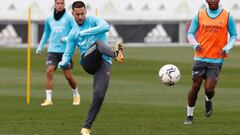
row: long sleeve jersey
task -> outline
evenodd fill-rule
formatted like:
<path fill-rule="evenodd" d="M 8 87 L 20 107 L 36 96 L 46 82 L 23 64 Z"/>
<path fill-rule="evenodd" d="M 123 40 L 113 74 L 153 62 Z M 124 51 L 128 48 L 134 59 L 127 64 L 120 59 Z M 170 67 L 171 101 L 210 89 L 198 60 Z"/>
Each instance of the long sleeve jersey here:
<path fill-rule="evenodd" d="M 63 53 L 65 50 L 66 46 L 66 42 L 62 42 L 63 37 L 67 37 L 72 28 L 74 24 L 74 20 L 72 16 L 69 13 L 65 12 L 63 16 L 62 16 L 60 20 L 55 20 L 53 15 L 50 16 L 46 19 L 44 28 L 44 32 L 41 39 L 40 43 L 38 47 L 41 51 L 46 44 L 49 39 L 49 41 L 48 52 L 52 52 Z"/>
<path fill-rule="evenodd" d="M 67 46 L 63 56 L 63 61 L 67 63 L 69 63 L 70 60 L 74 52 L 76 46 L 78 47 L 80 52 L 81 56 L 98 40 L 102 41 L 103 43 L 107 44 L 107 37 L 105 33 L 109 31 L 109 25 L 107 22 L 100 18 L 96 16 L 86 16 L 86 17 L 82 25 L 80 25 L 76 23 L 75 24 L 68 37 L 67 42 Z M 107 56 L 103 55 L 103 57 L 107 62 L 112 63 L 111 58 Z"/>
<path fill-rule="evenodd" d="M 226 44 L 222 49 L 227 53 L 229 53 L 229 52 L 233 47 L 237 37 L 237 34 L 234 21 L 232 16 L 229 14 L 228 18 L 227 27 L 228 33 L 229 31 L 230 38 Z M 199 14 L 193 18 L 193 19 L 190 27 L 188 33 L 188 39 L 190 43 L 192 45 L 195 50 L 197 46 L 202 44 L 198 42 L 196 38 L 196 34 L 200 27 L 199 24 Z M 194 60 L 198 60 L 206 62 L 217 63 L 223 63 L 224 61 L 224 59 L 222 58 L 207 58 L 194 56 Z M 222 12 L 224 10 L 220 8 L 218 9 L 213 11 L 208 8 L 206 10 L 208 16 L 213 19 L 217 18 Z M 202 26 L 205 27 L 209 27 L 207 26 Z"/>

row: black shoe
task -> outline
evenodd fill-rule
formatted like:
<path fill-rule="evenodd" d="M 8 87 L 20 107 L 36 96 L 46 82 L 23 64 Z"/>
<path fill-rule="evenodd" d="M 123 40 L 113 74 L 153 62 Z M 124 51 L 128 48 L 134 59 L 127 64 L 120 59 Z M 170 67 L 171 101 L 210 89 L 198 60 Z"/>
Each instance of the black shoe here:
<path fill-rule="evenodd" d="M 193 123 L 193 116 L 187 116 L 186 120 L 184 122 L 185 125 L 189 125 Z"/>
<path fill-rule="evenodd" d="M 206 117 L 210 117 L 213 111 L 213 107 L 211 99 L 210 101 L 206 101 L 205 99 L 205 115 Z"/>

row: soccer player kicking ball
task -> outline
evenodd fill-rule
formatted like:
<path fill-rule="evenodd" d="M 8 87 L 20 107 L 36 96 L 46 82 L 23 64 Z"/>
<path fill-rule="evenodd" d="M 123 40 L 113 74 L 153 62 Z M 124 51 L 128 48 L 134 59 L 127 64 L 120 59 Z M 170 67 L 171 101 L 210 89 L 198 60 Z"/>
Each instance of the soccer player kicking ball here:
<path fill-rule="evenodd" d="M 61 60 L 61 59 L 66 47 L 66 43 L 62 41 L 69 33 L 72 28 L 74 24 L 74 20 L 72 16 L 65 11 L 64 5 L 64 0 L 55 0 L 54 8 L 54 13 L 50 16 L 49 16 L 45 22 L 44 34 L 43 35 L 40 43 L 36 51 L 36 54 L 40 55 L 48 39 L 49 39 L 49 44 L 47 52 L 46 65 L 47 65 L 46 70 L 46 76 L 45 85 L 46 93 L 46 97 L 45 101 L 40 105 L 43 106 L 48 106 L 53 105 L 52 99 L 53 79 L 54 73 L 56 69 L 58 64 Z M 77 85 L 72 75 L 71 69 L 73 65 L 69 66 L 71 67 L 65 68 L 63 70 L 64 75 L 72 89 L 73 95 L 73 105 L 79 105 L 80 103 L 80 95 L 78 91 Z"/>
<path fill-rule="evenodd" d="M 94 16 L 86 16 L 86 9 L 85 4 L 81 1 L 77 1 L 72 4 L 72 13 L 75 19 L 76 23 L 68 36 L 67 42 L 67 46 L 63 56 L 62 60 L 59 64 L 59 67 L 62 68 L 68 67 L 76 46 L 78 47 L 81 54 L 81 64 L 85 71 L 93 75 L 93 100 L 89 110 L 87 118 L 80 132 L 81 135 L 89 135 L 91 134 L 90 130 L 95 119 L 96 119 L 97 115 L 100 110 L 108 87 L 111 73 L 111 64 L 112 66 L 111 58 L 114 58 L 117 62 L 122 63 L 123 61 L 123 53 L 122 55 L 123 48 L 122 43 L 117 43 L 116 50 L 113 51 L 107 44 L 107 38 L 105 33 L 109 30 L 109 24 L 101 18 Z"/>
<path fill-rule="evenodd" d="M 236 40 L 237 36 L 236 30 L 233 18 L 227 11 L 219 7 L 220 0 L 206 0 L 208 7 L 207 9 L 201 9 L 198 14 L 193 19 L 190 28 L 188 32 L 188 40 L 193 46 L 195 50 L 194 63 L 193 62 L 192 77 L 193 83 L 188 95 L 187 117 L 183 124 L 192 124 L 193 120 L 193 114 L 195 105 L 200 88 L 203 80 L 205 80 L 204 84 L 205 92 L 205 116 L 210 117 L 213 111 L 212 103 L 212 99 L 215 93 L 215 87 L 217 83 L 218 79 L 224 60 L 232 47 L 233 47 Z M 228 32 L 230 34 L 230 38 L 228 41 Z"/>

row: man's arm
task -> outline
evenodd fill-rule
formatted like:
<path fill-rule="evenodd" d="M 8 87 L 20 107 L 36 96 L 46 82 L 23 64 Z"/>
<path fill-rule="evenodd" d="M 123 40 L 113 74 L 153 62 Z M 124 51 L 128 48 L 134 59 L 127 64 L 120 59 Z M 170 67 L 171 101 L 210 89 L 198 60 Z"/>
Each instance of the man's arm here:
<path fill-rule="evenodd" d="M 68 36 L 67 41 L 66 48 L 61 61 L 58 66 L 60 68 L 66 68 L 68 65 L 69 67 L 70 61 L 75 50 L 76 45 L 77 45 L 76 41 L 76 37 L 75 37 L 77 29 L 79 28 L 77 27 L 73 27 Z"/>
<path fill-rule="evenodd" d="M 109 31 L 110 27 L 108 23 L 104 20 L 102 18 L 96 17 L 92 17 L 90 18 L 91 20 L 89 21 L 94 21 L 96 23 L 96 27 L 91 28 L 84 30 L 79 33 L 79 37 L 80 36 L 92 35 L 102 33 Z"/>
<path fill-rule="evenodd" d="M 198 28 L 198 15 L 196 15 L 192 20 L 190 27 L 188 31 L 187 37 L 189 42 L 196 51 L 196 47 L 197 48 L 199 44 L 196 40 L 195 37 L 195 33 L 197 32 Z"/>
<path fill-rule="evenodd" d="M 228 29 L 230 36 L 230 38 L 227 44 L 223 49 L 226 53 L 230 53 L 229 52 L 233 47 L 236 41 L 237 37 L 237 33 L 234 20 L 232 16 L 230 15 L 229 14 L 228 25 Z"/>
<path fill-rule="evenodd" d="M 39 44 L 37 49 L 36 52 L 38 54 L 40 54 L 47 41 L 49 38 L 51 30 L 49 25 L 48 20 L 45 22 L 44 31 L 44 32 L 41 39 L 40 44 Z"/>

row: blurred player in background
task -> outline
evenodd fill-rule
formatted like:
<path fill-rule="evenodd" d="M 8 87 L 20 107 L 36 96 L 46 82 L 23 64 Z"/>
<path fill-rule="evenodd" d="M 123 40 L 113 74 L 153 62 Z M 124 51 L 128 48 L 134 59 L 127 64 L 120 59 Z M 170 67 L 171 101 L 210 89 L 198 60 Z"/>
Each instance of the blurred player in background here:
<path fill-rule="evenodd" d="M 85 4 L 81 1 L 77 1 L 72 4 L 72 13 L 75 19 L 76 23 L 70 33 L 67 40 L 67 46 L 63 56 L 62 60 L 59 64 L 59 67 L 62 68 L 68 67 L 76 46 L 78 47 L 81 54 L 81 64 L 85 71 L 93 75 L 93 100 L 89 110 L 87 118 L 80 132 L 81 135 L 91 135 L 90 129 L 100 110 L 108 87 L 111 73 L 111 69 L 112 63 L 111 58 L 114 58 L 117 62 L 122 63 L 123 61 L 123 56 L 122 52 L 123 50 L 122 43 L 117 43 L 116 50 L 112 50 L 107 44 L 107 39 L 106 34 L 109 30 L 109 24 L 104 20 L 98 17 L 94 16 L 86 16 L 86 9 Z"/>
<path fill-rule="evenodd" d="M 46 21 L 45 22 L 45 26 L 43 35 L 39 45 L 38 46 L 36 52 L 39 56 L 40 55 L 48 39 L 49 39 L 49 44 L 47 52 L 46 61 L 46 67 L 47 65 L 46 72 L 45 88 L 46 90 L 46 97 L 45 101 L 40 105 L 43 106 L 48 106 L 53 104 L 52 100 L 53 80 L 54 73 L 56 69 L 58 64 L 61 60 L 66 47 L 66 42 L 64 42 L 65 38 L 69 33 L 75 23 L 73 17 L 68 13 L 66 11 L 64 7 L 65 5 L 64 0 L 55 0 L 54 9 L 54 13 L 48 17 Z M 80 96 L 75 79 L 73 78 L 71 69 L 73 65 L 69 66 L 71 67 L 65 68 L 63 70 L 64 75 L 72 89 L 73 95 L 73 105 L 79 105 L 80 103 Z M 71 63 L 72 65 L 72 60 Z"/>
<path fill-rule="evenodd" d="M 237 37 L 237 34 L 233 18 L 227 11 L 219 7 L 220 0 L 206 0 L 208 7 L 207 9 L 201 9 L 197 15 L 193 19 L 190 28 L 188 32 L 188 40 L 192 45 L 195 51 L 194 61 L 193 66 L 192 73 L 193 83 L 188 95 L 187 117 L 183 124 L 192 124 L 193 120 L 193 114 L 195 105 L 200 88 L 203 80 L 205 80 L 204 84 L 205 94 L 205 116 L 210 117 L 213 111 L 212 100 L 215 93 L 215 87 L 217 83 L 222 66 L 224 62 L 224 58 L 226 58 L 231 49 L 234 45 Z M 228 41 L 228 32 L 230 34 L 230 38 Z"/>

